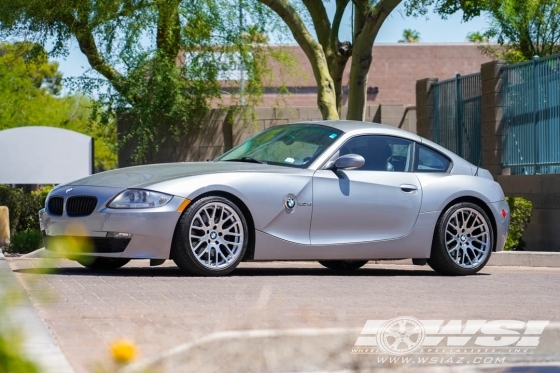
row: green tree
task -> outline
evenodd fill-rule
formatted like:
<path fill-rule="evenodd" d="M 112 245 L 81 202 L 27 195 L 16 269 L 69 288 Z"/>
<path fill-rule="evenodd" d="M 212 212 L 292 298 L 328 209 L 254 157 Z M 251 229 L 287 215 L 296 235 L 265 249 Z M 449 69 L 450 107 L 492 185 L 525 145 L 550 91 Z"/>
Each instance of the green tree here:
<path fill-rule="evenodd" d="M 482 33 L 478 31 L 476 32 L 472 32 L 467 34 L 467 39 L 469 42 L 476 43 L 486 43 L 488 42 L 488 38 Z"/>
<path fill-rule="evenodd" d="M 484 38 L 497 40 L 500 47 L 495 47 L 481 44 L 481 48 L 487 55 L 513 63 L 529 60 L 535 56 L 541 57 L 555 54 L 560 52 L 560 0 L 488 0 L 483 4 L 490 17 L 490 28 L 482 34 Z"/>
<path fill-rule="evenodd" d="M 409 0 L 407 8 L 407 15 L 422 15 L 427 13 L 429 6 L 433 6 L 436 13 L 440 14 L 443 18 L 458 11 L 463 11 L 463 20 L 467 21 L 484 13 L 490 18 L 489 27 L 485 32 L 474 32 L 468 39 L 479 44 L 483 53 L 495 58 L 504 60 L 513 63 L 531 59 L 536 55 L 542 57 L 560 52 L 559 44 L 560 40 L 560 0 L 485 0 L 475 1 L 453 0 Z M 499 46 L 488 45 L 488 40 L 496 40 Z"/>
<path fill-rule="evenodd" d="M 0 43 L 0 130 L 24 126 L 50 126 L 64 128 L 86 134 L 95 138 L 95 164 L 97 171 L 112 168 L 116 165 L 116 155 L 112 149 L 116 140 L 114 125 L 100 126 L 98 122 L 90 122 L 92 102 L 88 98 L 78 95 L 58 97 L 62 87 L 62 75 L 58 70 L 58 63 L 49 62 L 46 53 L 39 45 L 31 43 L 16 43 L 12 44 Z"/>
<path fill-rule="evenodd" d="M 336 0 L 336 10 L 331 23 L 326 11 L 325 4 L 328 0 L 302 0 L 303 8 L 297 7 L 299 3 L 286 0 L 257 0 L 266 5 L 276 13 L 289 28 L 294 38 L 303 50 L 310 62 L 318 88 L 318 106 L 324 119 L 339 119 L 341 108 L 342 84 L 342 75 L 349 58 L 352 57 L 349 87 L 349 94 L 348 119 L 363 120 L 365 115 L 367 77 L 372 59 L 372 46 L 379 30 L 386 18 L 402 0 L 354 0 L 355 9 L 354 26 L 354 42 L 339 40 L 339 33 L 342 17 L 350 2 L 349 0 Z M 311 23 L 306 22 L 305 15 L 310 15 Z"/>
<path fill-rule="evenodd" d="M 399 40 L 399 43 L 418 43 L 420 40 L 420 34 L 418 31 L 411 29 L 405 29 L 403 32 L 403 39 Z"/>
<path fill-rule="evenodd" d="M 165 133 L 171 133 L 177 138 L 180 133 L 196 130 L 201 126 L 200 118 L 221 96 L 221 81 L 235 79 L 226 75 L 233 70 L 243 69 L 246 81 L 244 96 L 249 103 L 262 92 L 263 83 L 268 71 L 266 54 L 273 53 L 261 42 L 270 30 L 283 30 L 270 20 L 270 11 L 258 3 L 246 1 L 214 0 L 86 0 L 82 1 L 64 0 L 13 0 L 0 2 L 0 33 L 13 37 L 22 37 L 44 46 L 54 41 L 54 48 L 48 52 L 53 56 L 67 55 L 70 43 L 75 41 L 91 66 L 91 73 L 74 81 L 72 86 L 97 95 L 96 105 L 93 112 L 103 124 L 114 121 L 116 113 L 125 113 L 133 117 L 134 126 L 124 139 L 134 138 L 137 144 L 136 161 L 147 161 L 146 149 L 156 149 Z M 243 25 L 240 24 L 239 5 L 244 9 Z"/>

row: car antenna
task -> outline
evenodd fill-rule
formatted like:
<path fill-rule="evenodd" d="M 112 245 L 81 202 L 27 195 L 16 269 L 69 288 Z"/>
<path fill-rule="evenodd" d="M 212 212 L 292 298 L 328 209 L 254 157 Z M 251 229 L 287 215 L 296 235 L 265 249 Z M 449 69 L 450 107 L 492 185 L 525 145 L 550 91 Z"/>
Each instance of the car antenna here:
<path fill-rule="evenodd" d="M 474 176 L 478 176 L 479 169 L 481 164 L 483 148 L 483 144 L 484 140 L 483 138 L 481 141 L 481 146 L 479 158 L 476 171 L 474 175 Z"/>

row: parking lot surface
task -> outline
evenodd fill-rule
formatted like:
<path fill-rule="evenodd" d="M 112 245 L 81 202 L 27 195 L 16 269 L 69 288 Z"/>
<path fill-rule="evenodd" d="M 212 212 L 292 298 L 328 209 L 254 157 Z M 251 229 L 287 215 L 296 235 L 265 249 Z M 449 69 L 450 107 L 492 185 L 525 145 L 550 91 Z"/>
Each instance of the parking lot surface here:
<path fill-rule="evenodd" d="M 228 277 L 204 278 L 186 276 L 170 261 L 159 267 L 149 267 L 148 261 L 133 261 L 123 268 L 112 272 L 94 272 L 68 260 L 46 260 L 9 258 L 9 264 L 76 373 L 90 372 L 110 359 L 107 346 L 116 339 L 126 337 L 136 342 L 141 359 L 155 358 L 177 346 L 199 340 L 213 333 L 226 331 L 306 329 L 347 329 L 357 337 L 367 320 L 378 319 L 386 320 L 401 316 L 409 316 L 419 319 L 492 320 L 499 319 L 560 321 L 560 268 L 486 267 L 478 275 L 463 277 L 446 277 L 438 275 L 428 267 L 402 265 L 370 264 L 355 272 L 339 272 L 325 269 L 315 262 L 244 263 Z M 358 358 L 373 359 L 370 354 Z M 322 350 L 318 347 L 315 353 L 320 355 Z"/>

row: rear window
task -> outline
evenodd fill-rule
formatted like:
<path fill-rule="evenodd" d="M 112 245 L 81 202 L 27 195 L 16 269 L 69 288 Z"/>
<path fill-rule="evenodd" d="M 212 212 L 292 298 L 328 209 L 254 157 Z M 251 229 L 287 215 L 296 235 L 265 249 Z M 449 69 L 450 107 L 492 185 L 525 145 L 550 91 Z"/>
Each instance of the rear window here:
<path fill-rule="evenodd" d="M 446 157 L 440 153 L 432 149 L 417 143 L 418 151 L 416 159 L 415 172 L 447 172 L 450 164 L 450 160 Z"/>

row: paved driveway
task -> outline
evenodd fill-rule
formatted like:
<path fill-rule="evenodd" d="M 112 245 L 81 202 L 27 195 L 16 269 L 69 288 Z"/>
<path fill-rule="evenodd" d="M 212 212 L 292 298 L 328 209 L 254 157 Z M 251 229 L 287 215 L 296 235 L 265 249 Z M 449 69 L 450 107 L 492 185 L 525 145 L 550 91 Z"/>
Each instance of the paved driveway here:
<path fill-rule="evenodd" d="M 245 263 L 229 277 L 215 278 L 197 278 L 185 276 L 168 260 L 163 266 L 150 268 L 147 261 L 133 261 L 124 268 L 110 273 L 95 273 L 69 260 L 48 261 L 10 258 L 8 262 L 28 292 L 32 301 L 76 372 L 92 372 L 97 362 L 108 361 L 107 345 L 116 338 L 129 337 L 138 343 L 141 358 L 154 357 L 172 348 L 219 331 L 257 329 L 326 328 L 347 328 L 360 330 L 368 319 L 389 319 L 400 316 L 411 316 L 421 319 L 480 319 L 484 320 L 503 319 L 527 320 L 536 319 L 560 321 L 560 268 L 486 267 L 479 275 L 466 277 L 445 277 L 437 275 L 427 267 L 372 264 L 352 273 L 334 272 L 314 263 Z M 49 274 L 42 273 L 42 269 L 56 270 Z"/>

